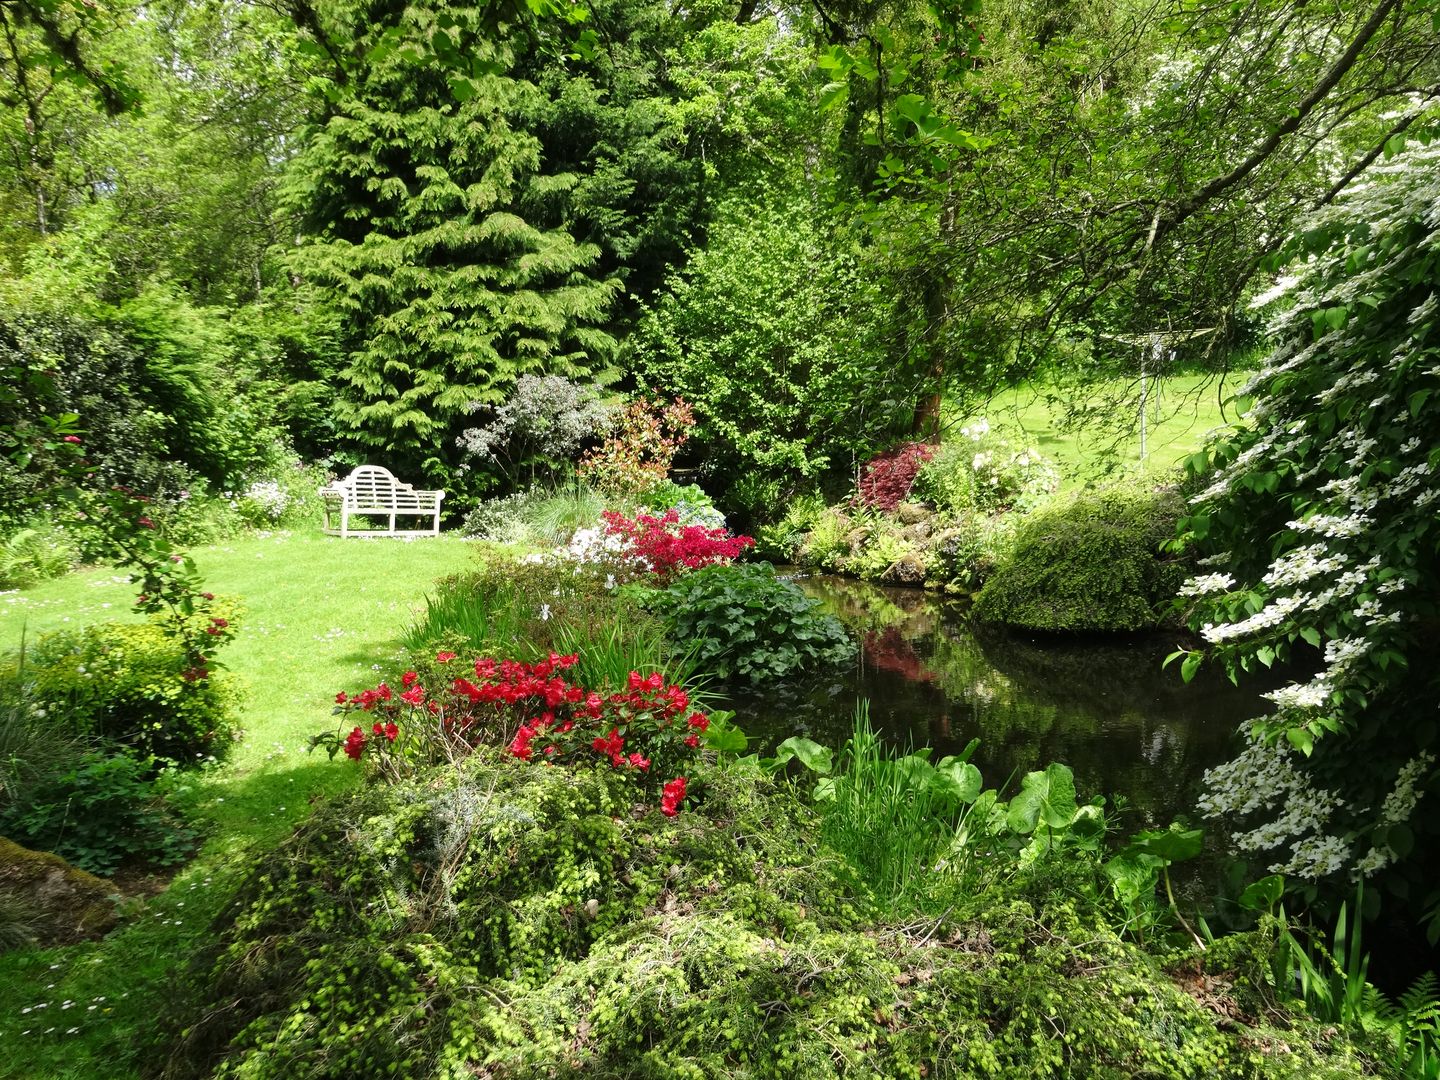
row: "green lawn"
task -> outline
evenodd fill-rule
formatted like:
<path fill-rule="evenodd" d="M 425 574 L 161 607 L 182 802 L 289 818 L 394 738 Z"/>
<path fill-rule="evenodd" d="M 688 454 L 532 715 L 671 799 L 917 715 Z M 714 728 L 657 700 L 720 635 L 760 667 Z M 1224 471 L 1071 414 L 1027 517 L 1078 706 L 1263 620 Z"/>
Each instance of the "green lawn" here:
<path fill-rule="evenodd" d="M 374 684 L 371 667 L 395 655 L 401 630 L 435 578 L 466 568 L 473 557 L 470 544 L 447 537 L 412 541 L 339 539 L 314 533 L 276 533 L 193 550 L 208 589 L 243 599 L 246 611 L 238 636 L 220 657 L 244 692 L 240 720 L 245 733 L 226 765 L 198 776 L 184 797 L 213 828 L 206 850 L 161 896 L 131 905 L 126 928 L 101 942 L 69 949 L 0 954 L 0 1076 L 118 1078 L 133 1075 L 116 1065 L 115 1052 L 153 1029 L 169 986 L 167 974 L 191 952 L 224 894 L 217 886 L 244 864 L 234 854 L 272 843 L 309 810 L 312 798 L 350 783 L 357 774 L 348 763 L 305 753 L 307 737 L 330 724 L 333 693 Z M 13 648 L 26 635 L 108 619 L 134 619 L 128 608 L 134 591 L 123 576 L 109 569 L 77 573 L 24 591 L 0 594 L 0 648 Z"/>
<path fill-rule="evenodd" d="M 1145 389 L 1145 456 L 1141 457 L 1140 415 L 1141 385 L 1139 379 L 1115 379 L 1080 391 L 1049 384 L 1025 384 L 1002 391 L 965 417 L 952 410 L 945 416 L 952 438 L 960 426 L 983 416 L 994 429 L 1035 448 L 1055 462 L 1067 483 L 1093 478 L 1110 466 L 1128 472 L 1163 472 L 1173 468 L 1202 445 L 1208 432 L 1233 424 L 1240 417 L 1236 402 L 1228 400 L 1246 384 L 1253 373 L 1241 371 L 1223 377 L 1216 375 L 1180 375 L 1148 380 Z"/>

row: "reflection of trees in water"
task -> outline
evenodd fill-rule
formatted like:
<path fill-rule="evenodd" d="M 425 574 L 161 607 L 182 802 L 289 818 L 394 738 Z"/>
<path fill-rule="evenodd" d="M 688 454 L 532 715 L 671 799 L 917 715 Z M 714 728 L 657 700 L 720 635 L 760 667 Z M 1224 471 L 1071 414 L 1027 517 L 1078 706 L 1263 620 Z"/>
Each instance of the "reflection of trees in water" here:
<path fill-rule="evenodd" d="M 982 740 L 976 759 L 990 785 L 1057 760 L 1071 766 L 1085 792 L 1125 795 L 1143 820 L 1156 823 L 1188 810 L 1202 770 L 1224 758 L 1237 721 L 1257 713 L 1257 691 L 1239 691 L 1215 673 L 1203 671 L 1189 686 L 1159 665 L 1174 643 L 1158 639 L 1030 638 L 975 627 L 959 616 L 953 603 L 927 592 L 831 578 L 810 578 L 801 583 L 855 632 L 863 648 L 845 675 L 736 694 L 732 702 L 743 728 L 772 745 L 791 734 L 802 734 L 836 747 L 850 734 L 856 699 L 869 699 L 872 724 L 897 748 L 934 745 L 937 755 L 955 752 L 976 735 Z"/>

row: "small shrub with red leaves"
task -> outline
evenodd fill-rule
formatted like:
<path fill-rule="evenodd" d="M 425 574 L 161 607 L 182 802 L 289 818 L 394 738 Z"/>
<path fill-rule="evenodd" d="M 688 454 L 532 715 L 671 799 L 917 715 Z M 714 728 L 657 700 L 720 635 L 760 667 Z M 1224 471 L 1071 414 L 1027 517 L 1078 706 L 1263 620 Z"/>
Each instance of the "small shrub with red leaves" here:
<path fill-rule="evenodd" d="M 877 456 L 867 464 L 858 484 L 857 499 L 865 507 L 891 512 L 909 495 L 920 468 L 934 456 L 937 447 L 931 444 L 911 442 L 902 444 Z"/>

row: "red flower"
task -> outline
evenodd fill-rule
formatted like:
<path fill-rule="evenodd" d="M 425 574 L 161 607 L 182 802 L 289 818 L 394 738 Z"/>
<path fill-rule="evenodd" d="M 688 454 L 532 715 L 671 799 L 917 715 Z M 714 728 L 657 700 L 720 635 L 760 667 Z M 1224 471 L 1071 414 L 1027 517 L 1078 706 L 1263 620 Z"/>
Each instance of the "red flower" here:
<path fill-rule="evenodd" d="M 384 735 L 392 744 L 398 736 L 398 725 L 393 722 L 387 722 L 384 729 Z"/>
<path fill-rule="evenodd" d="M 215 594 L 208 592 L 203 592 L 201 595 L 203 599 L 209 601 L 213 601 L 215 598 Z"/>
<path fill-rule="evenodd" d="M 211 620 L 212 625 L 218 628 L 223 628 L 229 625 L 228 620 L 217 617 L 212 617 Z"/>
<path fill-rule="evenodd" d="M 623 753 L 624 739 L 619 733 L 617 728 L 613 728 L 608 736 L 595 738 L 592 742 L 592 748 L 601 754 L 609 757 L 613 767 L 619 767 L 624 764 L 625 760 Z"/>
<path fill-rule="evenodd" d="M 674 779 L 665 784 L 662 791 L 661 810 L 666 816 L 675 817 L 679 812 L 680 805 L 684 800 L 686 793 L 687 778 L 682 776 Z"/>
<path fill-rule="evenodd" d="M 684 739 L 685 745 L 693 749 L 698 747 L 700 741 L 698 735 L 692 733 Z"/>
<path fill-rule="evenodd" d="M 336 694 L 335 701 L 338 704 L 345 704 L 348 699 L 346 692 L 342 691 Z"/>
<path fill-rule="evenodd" d="M 407 689 L 411 688 L 418 680 L 418 676 L 416 672 L 412 671 L 407 671 L 402 677 L 402 685 Z"/>
<path fill-rule="evenodd" d="M 447 663 L 457 657 L 457 653 L 446 651 L 437 652 L 436 659 L 437 663 Z"/>
<path fill-rule="evenodd" d="M 78 436 L 68 435 L 62 438 L 64 442 L 74 444 L 79 444 L 83 441 Z"/>
<path fill-rule="evenodd" d="M 707 715 L 697 712 L 691 714 L 687 721 L 687 725 L 691 728 L 701 732 L 708 730 L 710 722 Z"/>
<path fill-rule="evenodd" d="M 382 682 L 376 689 L 377 696 L 380 700 L 389 701 L 392 697 L 392 692 L 386 683 Z"/>
<path fill-rule="evenodd" d="M 146 516 L 140 516 L 137 520 L 136 524 L 143 528 L 150 529 L 154 529 L 155 527 L 153 521 Z"/>
<path fill-rule="evenodd" d="M 356 725 L 345 741 L 343 748 L 346 755 L 355 760 L 359 759 L 363 752 L 365 744 L 365 735 L 360 727 Z"/>
<path fill-rule="evenodd" d="M 417 706 L 422 703 L 424 695 L 424 690 L 422 686 L 416 685 L 401 694 L 400 699 L 408 704 Z"/>
<path fill-rule="evenodd" d="M 631 765 L 639 769 L 644 770 L 648 769 L 650 765 L 650 759 L 643 756 L 639 752 L 635 752 L 628 755 L 628 760 Z"/>

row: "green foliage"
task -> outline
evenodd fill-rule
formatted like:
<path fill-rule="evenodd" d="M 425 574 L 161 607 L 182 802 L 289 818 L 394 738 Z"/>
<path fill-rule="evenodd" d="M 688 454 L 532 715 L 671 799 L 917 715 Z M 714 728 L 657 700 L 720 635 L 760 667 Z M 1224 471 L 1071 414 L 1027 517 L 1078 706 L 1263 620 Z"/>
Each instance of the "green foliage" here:
<path fill-rule="evenodd" d="M 836 508 L 819 513 L 797 552 L 797 557 L 802 564 L 833 570 L 839 569 L 850 553 L 848 538 L 856 528 L 856 522 Z"/>
<path fill-rule="evenodd" d="M 225 757 L 235 736 L 232 718 L 233 693 L 223 675 L 213 674 L 206 678 L 186 678 L 193 664 L 183 644 L 156 622 L 141 624 L 100 623 L 78 631 L 64 631 L 44 636 L 33 647 L 23 668 L 5 673 L 5 679 L 29 683 L 28 695 L 34 704 L 63 718 L 77 735 L 99 737 L 122 745 L 140 758 L 153 758 L 184 767 L 205 759 Z"/>
<path fill-rule="evenodd" d="M 919 546 L 905 535 L 903 527 L 897 522 L 881 516 L 869 524 L 865 541 L 846 558 L 843 565 L 845 571 L 866 580 L 884 580 L 902 584 L 918 585 L 927 579 L 929 567 L 926 556 Z"/>
<path fill-rule="evenodd" d="M 1180 566 L 1160 559 L 1158 547 L 1174 526 L 1182 505 L 1174 492 L 1113 487 L 1062 498 L 1021 520 L 1012 552 L 985 584 L 975 602 L 975 616 L 985 621 L 1041 630 L 1136 630 L 1158 624 L 1157 607 L 1173 597 L 1182 577 Z"/>
<path fill-rule="evenodd" d="M 1025 511 L 1034 508 L 1055 492 L 1059 476 L 1053 466 L 1032 449 L 1017 450 L 1006 440 L 990 433 L 988 425 L 981 421 L 961 430 L 958 440 L 943 443 L 933 457 L 921 465 L 912 487 L 912 497 L 929 503 L 945 513 L 962 514 L 978 510 L 991 513 L 1009 510 Z"/>
<path fill-rule="evenodd" d="M 755 530 L 756 554 L 761 558 L 783 562 L 795 562 L 807 536 L 816 526 L 826 509 L 823 497 L 817 494 L 800 495 L 786 503 L 784 513 L 776 522 L 761 525 Z"/>
<path fill-rule="evenodd" d="M 566 544 L 578 529 L 594 525 L 607 505 L 605 498 L 586 485 L 577 484 L 553 489 L 535 487 L 509 496 L 482 501 L 466 517 L 462 528 L 465 535 L 504 544 L 531 546 L 553 546 Z"/>
<path fill-rule="evenodd" d="M 23 804 L 4 805 L 0 812 L 0 832 L 34 849 L 53 852 L 73 865 L 99 875 L 110 875 L 119 865 L 136 862 L 167 867 L 184 860 L 194 849 L 198 835 L 167 807 L 152 778 L 153 764 L 120 752 L 94 751 L 84 754 L 70 771 L 56 773 L 31 787 Z"/>
<path fill-rule="evenodd" d="M 329 805 L 253 868 L 194 959 L 173 1026 L 176 1041 L 156 1056 L 168 1080 L 205 1076 L 412 1076 L 415 1080 L 486 1070 L 498 1080 L 539 1075 L 619 1077 L 983 1075 L 1015 1079 L 1063 1075 L 1217 1077 L 1344 1074 L 1359 1067 L 1344 1043 L 1307 1028 L 1276 1029 L 1258 1016 L 1240 1032 L 1220 1030 L 1212 1014 L 1176 986 L 1153 958 L 1121 940 L 1084 903 L 1000 885 L 982 897 L 957 896 L 957 907 L 939 920 L 885 922 L 819 840 L 820 822 L 771 780 L 743 763 L 691 777 L 702 798 L 673 821 L 631 815 L 631 798 L 608 771 L 521 768 L 480 755 L 455 773 L 358 790 Z M 1074 847 L 1055 864 L 1093 872 L 1090 858 Z"/>
<path fill-rule="evenodd" d="M 849 471 L 855 454 L 863 459 L 887 442 L 897 419 L 886 381 L 890 365 L 876 320 L 888 302 L 866 267 L 863 253 L 826 231 L 829 227 L 803 198 L 779 196 L 758 205 L 737 200 L 724 207 L 710 230 L 706 248 L 698 250 L 639 324 L 629 343 L 635 363 L 650 385 L 681 395 L 694 406 L 698 423 L 695 435 L 717 490 L 726 491 L 744 478 L 769 479 L 789 490 L 828 471 Z"/>
<path fill-rule="evenodd" d="M 855 648 L 839 621 L 818 611 L 819 605 L 794 584 L 779 578 L 768 563 L 707 566 L 686 574 L 656 596 L 653 606 L 670 622 L 676 639 L 692 647 L 697 670 L 725 679 L 765 682 L 818 671 L 850 660 Z"/>
<path fill-rule="evenodd" d="M 50 526 L 17 529 L 0 544 L 0 588 L 26 588 L 39 582 L 61 576 L 71 570 L 79 560 L 79 552 L 73 539 L 63 530 Z"/>

